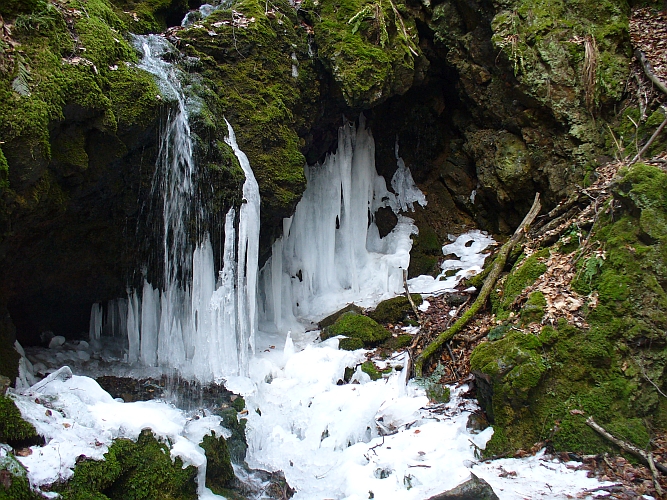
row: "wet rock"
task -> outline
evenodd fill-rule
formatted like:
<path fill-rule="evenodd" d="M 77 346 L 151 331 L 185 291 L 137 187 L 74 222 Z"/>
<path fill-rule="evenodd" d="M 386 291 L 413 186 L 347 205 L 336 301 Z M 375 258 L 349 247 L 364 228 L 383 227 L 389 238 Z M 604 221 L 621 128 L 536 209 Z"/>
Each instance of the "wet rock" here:
<path fill-rule="evenodd" d="M 431 497 L 427 500 L 499 500 L 499 498 L 488 483 L 484 480 L 471 473 L 471 478 L 453 489 Z"/>

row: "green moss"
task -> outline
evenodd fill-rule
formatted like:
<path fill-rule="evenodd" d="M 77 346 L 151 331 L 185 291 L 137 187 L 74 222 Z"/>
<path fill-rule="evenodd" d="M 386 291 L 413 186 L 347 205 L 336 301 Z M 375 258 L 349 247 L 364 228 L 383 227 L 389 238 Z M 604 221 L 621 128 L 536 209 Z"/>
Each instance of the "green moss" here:
<path fill-rule="evenodd" d="M 546 270 L 546 265 L 543 261 L 549 254 L 548 249 L 543 249 L 527 258 L 519 258 L 519 259 L 506 279 L 502 291 L 501 295 L 495 294 L 492 297 L 492 303 L 494 312 L 500 320 L 507 318 L 509 312 L 509 308 L 519 294 L 527 287 L 533 284 Z"/>
<path fill-rule="evenodd" d="M 539 441 L 549 440 L 555 449 L 593 453 L 617 450 L 585 425 L 585 417 L 591 416 L 610 432 L 641 447 L 648 443 L 649 426 L 663 430 L 666 422 L 661 397 L 649 380 L 664 388 L 667 356 L 661 344 L 667 324 L 667 295 L 661 283 L 666 283 L 667 232 L 663 220 L 667 215 L 667 174 L 658 168 L 638 164 L 623 172 L 613 189 L 615 211 L 603 209 L 589 237 L 597 251 L 577 260 L 579 266 L 572 287 L 583 296 L 597 297 L 584 311 L 589 328 L 580 329 L 561 321 L 556 328 L 546 326 L 538 336 L 511 331 L 501 340 L 480 345 L 472 354 L 471 367 L 479 374 L 480 400 L 493 419 L 496 432 L 487 449 L 489 455 L 528 447 Z M 532 294 L 528 302 L 542 302 L 542 298 Z"/>
<path fill-rule="evenodd" d="M 406 319 L 407 314 L 412 314 L 412 308 L 406 296 L 401 295 L 381 302 L 377 305 L 374 311 L 369 312 L 367 315 L 379 323 L 398 323 Z M 423 300 L 420 294 L 411 294 L 411 297 L 416 306 L 420 306 Z"/>
<path fill-rule="evenodd" d="M 308 23 L 313 25 L 319 58 L 331 73 L 349 107 L 365 108 L 383 101 L 392 95 L 405 93 L 412 84 L 421 52 L 418 46 L 418 35 L 414 18 L 407 14 L 405 5 L 399 1 L 346 0 L 336 3 L 317 0 L 305 0 L 301 6 Z"/>
<path fill-rule="evenodd" d="M 348 337 L 340 339 L 339 344 L 339 349 L 344 350 L 352 351 L 364 348 L 364 342 L 359 338 L 351 338 Z"/>
<path fill-rule="evenodd" d="M 361 369 L 364 373 L 368 374 L 370 378 L 374 381 L 382 378 L 382 374 L 375 365 L 372 361 L 368 360 L 361 365 Z"/>
<path fill-rule="evenodd" d="M 245 410 L 245 401 L 243 397 L 238 397 L 232 402 L 232 406 L 237 412 L 241 412 L 244 408 Z"/>
<path fill-rule="evenodd" d="M 33 425 L 28 422 L 24 421 L 19 410 L 11 398 L 0 394 L 0 442 L 8 443 L 32 440 L 38 437 L 36 430 Z"/>
<path fill-rule="evenodd" d="M 149 430 L 143 430 L 136 442 L 125 439 L 118 439 L 111 445 L 101 461 L 86 460 L 77 464 L 73 478 L 61 489 L 62 498 L 74 500 L 94 499 L 99 500 L 109 499 L 146 500 L 158 498 L 169 500 L 188 500 L 197 498 L 195 478 L 198 470 L 193 466 L 183 467 L 183 461 L 177 457 L 172 461 L 168 447 L 157 440 Z"/>
<path fill-rule="evenodd" d="M 229 450 L 230 456 L 233 463 L 242 463 L 245 459 L 247 448 L 247 443 L 245 434 L 245 430 L 247 419 L 239 419 L 238 414 L 235 408 L 228 408 L 216 411 L 216 414 L 222 417 L 222 425 L 231 432 L 231 436 L 227 440 L 227 446 Z"/>
<path fill-rule="evenodd" d="M 391 333 L 370 317 L 349 312 L 344 314 L 331 326 L 325 329 L 320 335 L 323 340 L 334 336 L 341 335 L 362 340 L 364 347 L 374 347 L 391 337 Z"/>
<path fill-rule="evenodd" d="M 320 82 L 317 77 L 314 59 L 309 56 L 308 34 L 297 18 L 295 10 L 284 0 L 272 3 L 268 18 L 265 4 L 256 0 L 243 0 L 234 4 L 234 11 L 243 14 L 248 22 L 246 27 L 234 26 L 232 9 L 219 9 L 201 23 L 204 29 L 195 26 L 179 32 L 185 55 L 198 58 L 197 69 L 201 79 L 192 82 L 206 105 L 200 110 L 202 130 L 199 135 L 223 138 L 227 133 L 226 125 L 217 118 L 209 120 L 205 117 L 226 117 L 234 127 L 239 145 L 248 157 L 259 185 L 262 199 L 262 218 L 276 225 L 283 218 L 291 214 L 305 187 L 304 166 L 306 162 L 301 150 L 305 143 L 300 137 L 308 132 L 320 112 Z"/>
<path fill-rule="evenodd" d="M 523 323 L 527 323 L 540 322 L 544 315 L 545 308 L 547 304 L 543 293 L 538 291 L 531 293 L 521 310 L 521 319 Z"/>
<path fill-rule="evenodd" d="M 0 189 L 5 189 L 9 187 L 9 176 L 8 178 L 9 171 L 9 167 L 6 158 L 0 147 Z"/>
<path fill-rule="evenodd" d="M 234 471 L 232 466 L 230 453 L 225 438 L 221 436 L 216 437 L 215 432 L 211 430 L 211 435 L 205 435 L 200 446 L 204 449 L 207 460 L 206 471 L 206 485 L 212 491 L 217 494 L 222 494 L 222 490 L 228 487 L 230 483 L 234 478 Z"/>
<path fill-rule="evenodd" d="M 4 457 L 0 457 L 0 472 L 6 472 L 10 475 L 3 475 L 3 484 L 0 484 L 0 500 L 36 500 L 41 497 L 34 493 L 30 487 L 25 468 L 10 454 Z"/>
<path fill-rule="evenodd" d="M 413 335 L 406 334 L 395 336 L 390 338 L 381 345 L 381 348 L 389 350 L 393 352 L 407 347 L 411 344 L 414 339 Z"/>

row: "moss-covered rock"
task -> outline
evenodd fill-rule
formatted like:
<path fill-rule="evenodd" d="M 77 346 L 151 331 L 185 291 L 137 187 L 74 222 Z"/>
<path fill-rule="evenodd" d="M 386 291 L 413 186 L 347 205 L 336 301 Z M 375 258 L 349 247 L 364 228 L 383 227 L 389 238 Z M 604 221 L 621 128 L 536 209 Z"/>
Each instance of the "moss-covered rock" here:
<path fill-rule="evenodd" d="M 662 416 L 663 401 L 654 385 L 664 389 L 667 355 L 664 333 L 667 322 L 667 294 L 661 284 L 667 282 L 667 174 L 658 168 L 638 164 L 622 172 L 613 190 L 613 211 L 603 209 L 590 237 L 593 246 L 600 250 L 581 256 L 572 286 L 580 295 L 590 297 L 584 313 L 588 328 L 576 328 L 563 320 L 555 327 L 545 326 L 539 335 L 510 330 L 499 340 L 487 342 L 477 347 L 471 358 L 471 367 L 477 375 L 480 401 L 493 421 L 495 433 L 487 448 L 489 454 L 528 448 L 537 442 L 548 440 L 555 449 L 591 453 L 611 450 L 612 446 L 585 425 L 585 417 L 591 416 L 610 432 L 641 447 L 647 446 L 651 428 L 664 429 L 667 422 Z M 538 258 L 536 254 L 516 265 L 505 282 L 502 299 L 497 299 L 496 310 L 508 312 L 515 307 L 512 300 L 542 272 Z M 511 322 L 516 326 L 539 319 L 545 298 L 536 290 Z"/>
<path fill-rule="evenodd" d="M 24 421 L 19 410 L 16 406 L 13 400 L 9 397 L 4 395 L 0 395 L 0 442 L 7 443 L 23 443 L 33 441 L 39 437 L 36 430 L 31 423 Z"/>
<path fill-rule="evenodd" d="M 31 490 L 25 469 L 10 453 L 5 456 L 0 456 L 0 476 L 2 480 L 0 483 L 0 500 L 36 500 L 41 497 L 36 494 Z"/>
<path fill-rule="evenodd" d="M 197 486 L 196 481 L 197 469 L 192 465 L 185 467 L 179 457 L 172 459 L 167 445 L 158 441 L 149 430 L 143 430 L 136 442 L 126 439 L 118 439 L 111 445 L 101 461 L 85 460 L 76 465 L 73 478 L 62 487 L 61 494 L 64 499 L 79 500 L 87 499 L 106 500 L 122 499 L 145 500 L 160 498 L 168 500 L 193 500 L 197 498 Z"/>
<path fill-rule="evenodd" d="M 376 1 L 362 0 L 346 0 L 337 4 L 318 0 L 305 0 L 301 6 L 304 16 L 313 28 L 318 57 L 330 72 L 348 106 L 352 108 L 367 108 L 377 104 L 396 94 L 404 94 L 416 79 L 422 78 L 421 73 L 428 63 L 421 53 L 415 20 L 406 3 L 395 0 Z"/>
<path fill-rule="evenodd" d="M 231 432 L 231 436 L 226 441 L 226 445 L 229 451 L 232 462 L 239 464 L 244 462 L 248 446 L 245 433 L 247 419 L 243 418 L 239 419 L 236 408 L 224 408 L 216 411 L 216 414 L 222 417 L 222 425 Z"/>
<path fill-rule="evenodd" d="M 204 449 L 207 460 L 206 473 L 206 485 L 212 491 L 217 494 L 222 494 L 222 490 L 228 487 L 234 478 L 234 471 L 231 462 L 231 458 L 227 443 L 223 436 L 216 436 L 213 430 L 210 435 L 205 435 L 200 446 Z"/>
<path fill-rule="evenodd" d="M 364 342 L 360 338 L 350 337 L 346 337 L 339 340 L 339 349 L 344 350 L 352 351 L 364 348 Z"/>
<path fill-rule="evenodd" d="M 365 347 L 374 347 L 391 337 L 391 332 L 377 323 L 376 321 L 369 317 L 351 312 L 344 314 L 331 326 L 322 331 L 320 335 L 323 341 L 328 338 L 340 335 L 351 338 L 359 339 Z"/>
<path fill-rule="evenodd" d="M 412 308 L 408 299 L 403 295 L 380 302 L 375 309 L 367 314 L 370 317 L 379 323 L 397 323 L 403 321 L 408 314 L 412 314 Z M 416 306 L 420 306 L 423 300 L 420 294 L 411 294 L 411 297 Z"/>

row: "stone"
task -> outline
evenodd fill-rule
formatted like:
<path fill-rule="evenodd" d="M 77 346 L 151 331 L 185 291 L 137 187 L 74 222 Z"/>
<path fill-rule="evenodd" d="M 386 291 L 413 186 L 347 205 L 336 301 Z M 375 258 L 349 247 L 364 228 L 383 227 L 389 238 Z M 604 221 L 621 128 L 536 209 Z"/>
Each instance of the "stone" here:
<path fill-rule="evenodd" d="M 499 498 L 488 483 L 484 480 L 471 473 L 471 478 L 453 489 L 431 497 L 427 500 L 499 500 Z"/>

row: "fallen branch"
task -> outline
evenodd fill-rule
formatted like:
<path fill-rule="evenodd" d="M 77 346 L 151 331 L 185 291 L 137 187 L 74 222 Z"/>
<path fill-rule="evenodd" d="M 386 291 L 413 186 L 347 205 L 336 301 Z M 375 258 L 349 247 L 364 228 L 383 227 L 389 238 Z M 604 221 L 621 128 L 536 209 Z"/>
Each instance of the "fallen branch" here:
<path fill-rule="evenodd" d="M 434 340 L 429 344 L 425 348 L 415 361 L 415 377 L 422 377 L 423 373 L 423 364 L 427 360 L 441 348 L 441 346 L 453 338 L 470 320 L 482 307 L 486 302 L 502 271 L 509 255 L 512 250 L 524 237 L 529 227 L 541 209 L 541 205 L 539 200 L 540 194 L 536 193 L 532 207 L 509 241 L 504 244 L 501 248 L 493 263 L 492 269 L 484 283 L 479 295 L 468 310 L 450 327 L 443 332 Z"/>
<path fill-rule="evenodd" d="M 421 316 L 410 294 L 407 282 L 407 276 L 408 272 L 407 269 L 403 269 L 403 282 L 404 286 L 405 294 L 411 306 L 417 320 L 421 327 L 422 325 Z"/>
<path fill-rule="evenodd" d="M 667 87 L 663 81 L 653 72 L 653 68 L 643 52 L 638 49 L 635 52 L 635 56 L 642 66 L 645 74 L 659 90 L 666 94 L 667 94 Z"/>
<path fill-rule="evenodd" d="M 603 437 L 613 443 L 620 448 L 638 458 L 651 468 L 651 463 L 653 462 L 655 468 L 667 476 L 667 467 L 657 462 L 654 462 L 652 458 L 643 450 L 630 443 L 621 440 L 615 437 L 594 421 L 593 417 L 588 417 L 586 424 Z"/>
<path fill-rule="evenodd" d="M 642 154 L 647 150 L 667 124 L 667 114 L 665 118 L 661 124 L 656 130 L 651 137 L 642 148 L 636 155 L 630 163 L 630 165 L 634 164 L 640 159 Z"/>

